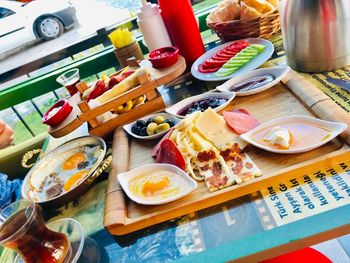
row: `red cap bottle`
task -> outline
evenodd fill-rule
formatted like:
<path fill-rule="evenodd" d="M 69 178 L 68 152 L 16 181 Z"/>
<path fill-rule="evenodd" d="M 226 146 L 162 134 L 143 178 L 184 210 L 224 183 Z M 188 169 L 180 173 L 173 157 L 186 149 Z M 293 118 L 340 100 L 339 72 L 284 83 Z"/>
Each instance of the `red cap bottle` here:
<path fill-rule="evenodd" d="M 172 41 L 173 45 L 178 47 L 180 53 L 186 60 L 188 66 L 191 66 L 195 60 L 205 52 L 205 50 L 196 19 L 193 12 L 192 6 L 189 0 L 158 0 L 162 13 L 161 13 L 169 34 Z"/>

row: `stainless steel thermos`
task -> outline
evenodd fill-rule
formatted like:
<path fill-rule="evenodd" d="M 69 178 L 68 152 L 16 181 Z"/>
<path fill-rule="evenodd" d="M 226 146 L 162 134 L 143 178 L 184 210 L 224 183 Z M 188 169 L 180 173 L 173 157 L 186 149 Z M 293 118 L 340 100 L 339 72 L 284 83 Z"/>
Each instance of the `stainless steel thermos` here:
<path fill-rule="evenodd" d="M 285 0 L 280 3 L 281 24 L 284 46 L 287 57 L 287 63 L 293 68 L 299 71 L 308 72 L 320 72 L 334 70 L 350 64 L 350 0 Z"/>

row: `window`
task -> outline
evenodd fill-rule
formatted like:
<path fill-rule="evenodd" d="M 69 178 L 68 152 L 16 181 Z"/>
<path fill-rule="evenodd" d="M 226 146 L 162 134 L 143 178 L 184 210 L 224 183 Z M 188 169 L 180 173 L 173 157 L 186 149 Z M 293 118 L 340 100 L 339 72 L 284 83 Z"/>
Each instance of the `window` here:
<path fill-rule="evenodd" d="M 4 18 L 11 15 L 15 14 L 15 12 L 11 10 L 6 8 L 0 7 L 0 19 L 3 18 Z"/>

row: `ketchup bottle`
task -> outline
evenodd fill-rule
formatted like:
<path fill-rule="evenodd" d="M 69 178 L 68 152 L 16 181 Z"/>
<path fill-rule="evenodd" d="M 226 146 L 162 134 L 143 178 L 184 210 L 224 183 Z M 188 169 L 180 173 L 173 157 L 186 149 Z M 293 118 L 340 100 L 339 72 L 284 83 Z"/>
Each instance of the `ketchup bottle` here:
<path fill-rule="evenodd" d="M 162 16 L 166 26 L 171 39 L 174 46 L 178 47 L 180 53 L 185 59 L 189 68 L 193 63 L 193 62 L 205 52 L 205 50 L 198 26 L 195 18 L 190 0 L 158 0 L 159 5 L 162 11 Z"/>

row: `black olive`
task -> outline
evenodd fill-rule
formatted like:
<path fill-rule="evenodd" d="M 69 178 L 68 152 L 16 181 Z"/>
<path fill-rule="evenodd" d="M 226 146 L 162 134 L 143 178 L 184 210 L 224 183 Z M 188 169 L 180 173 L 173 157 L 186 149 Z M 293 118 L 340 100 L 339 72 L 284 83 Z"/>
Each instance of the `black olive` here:
<path fill-rule="evenodd" d="M 145 121 L 141 120 L 137 120 L 136 122 L 136 126 L 140 127 L 141 128 L 145 126 Z"/>
<path fill-rule="evenodd" d="M 149 118 L 145 123 L 145 127 L 147 127 L 150 123 L 154 122 L 153 118 Z"/>
<path fill-rule="evenodd" d="M 142 128 L 136 125 L 133 125 L 131 129 L 132 133 L 137 134 L 135 135 L 140 135 L 140 132 Z"/>
<path fill-rule="evenodd" d="M 174 126 L 174 122 L 173 121 L 169 119 L 166 119 L 165 118 L 164 123 L 168 123 L 170 127 Z"/>
<path fill-rule="evenodd" d="M 138 135 L 143 136 L 148 136 L 147 131 L 147 127 L 142 127 L 140 131 L 140 134 Z"/>

